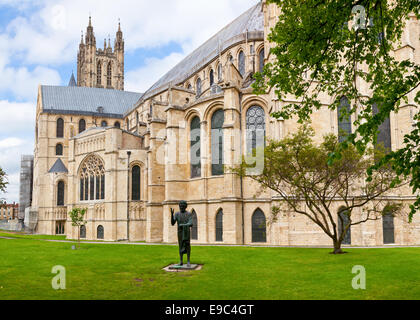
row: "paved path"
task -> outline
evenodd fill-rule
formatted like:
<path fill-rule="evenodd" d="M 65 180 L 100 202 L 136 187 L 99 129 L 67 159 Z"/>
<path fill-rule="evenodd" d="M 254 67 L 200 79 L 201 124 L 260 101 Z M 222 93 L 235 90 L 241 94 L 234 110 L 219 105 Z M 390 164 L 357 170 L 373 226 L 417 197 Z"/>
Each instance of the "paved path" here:
<path fill-rule="evenodd" d="M 273 246 L 263 245 L 238 245 L 198 244 L 192 244 L 193 246 L 208 247 L 247 247 L 258 248 L 262 247 L 267 248 L 297 248 L 320 249 L 331 249 L 333 246 L 279 246 L 271 245 Z M 133 242 L 124 241 L 114 242 L 108 242 L 82 241 L 81 244 L 87 244 L 124 245 L 151 246 L 176 246 L 179 244 L 173 243 L 155 243 Z M 388 249 L 395 248 L 420 248 L 420 246 L 409 246 L 395 245 L 373 246 L 347 246 L 345 245 L 341 247 L 344 249 L 373 249 L 384 248 Z M 72 243 L 74 244 L 78 241 L 64 240 L 38 239 L 17 238 L 9 237 L 0 237 L 0 239 L 13 240 L 35 240 L 48 242 L 65 243 Z"/>

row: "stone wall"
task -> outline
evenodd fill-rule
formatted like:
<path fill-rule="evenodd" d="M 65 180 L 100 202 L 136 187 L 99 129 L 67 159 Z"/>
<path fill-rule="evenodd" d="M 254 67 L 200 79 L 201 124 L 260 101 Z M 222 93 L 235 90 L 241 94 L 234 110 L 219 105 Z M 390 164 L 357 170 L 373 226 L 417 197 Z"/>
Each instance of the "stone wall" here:
<path fill-rule="evenodd" d="M 25 209 L 31 206 L 32 199 L 33 177 L 33 169 L 34 157 L 31 155 L 22 155 L 21 160 L 20 184 L 19 205 L 20 203 L 19 210 L 18 219 L 23 221 L 25 217 Z"/>

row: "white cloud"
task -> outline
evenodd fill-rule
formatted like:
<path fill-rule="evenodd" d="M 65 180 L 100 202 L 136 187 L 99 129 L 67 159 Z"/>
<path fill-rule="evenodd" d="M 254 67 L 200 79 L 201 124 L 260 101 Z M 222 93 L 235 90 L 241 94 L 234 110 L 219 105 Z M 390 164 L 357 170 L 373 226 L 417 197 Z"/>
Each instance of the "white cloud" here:
<path fill-rule="evenodd" d="M 23 140 L 19 138 L 15 138 L 11 137 L 13 138 L 8 138 L 1 140 L 0 141 L 0 152 L 7 149 L 12 148 L 18 147 L 24 144 L 24 140 Z"/>
<path fill-rule="evenodd" d="M 22 103 L 10 102 L 6 100 L 0 100 L 0 111 L 3 116 L 0 119 L 0 140 L 7 136 L 20 134 L 18 135 L 33 135 L 35 124 L 35 119 L 36 107 L 35 103 Z"/>

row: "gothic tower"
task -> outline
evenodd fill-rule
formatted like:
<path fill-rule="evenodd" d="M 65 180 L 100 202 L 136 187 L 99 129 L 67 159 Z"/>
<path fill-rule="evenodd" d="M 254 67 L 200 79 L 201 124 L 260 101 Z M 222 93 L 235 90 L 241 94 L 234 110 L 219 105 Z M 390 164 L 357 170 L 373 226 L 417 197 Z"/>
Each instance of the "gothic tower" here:
<path fill-rule="evenodd" d="M 91 20 L 89 16 L 89 24 L 86 32 L 85 39 L 83 39 L 83 33 L 79 47 L 77 67 L 77 86 L 103 88 L 109 89 L 124 90 L 124 43 L 123 34 L 119 23 L 113 50 L 110 38 L 108 38 L 108 43 L 104 39 L 104 49 L 96 49 L 96 41 Z"/>

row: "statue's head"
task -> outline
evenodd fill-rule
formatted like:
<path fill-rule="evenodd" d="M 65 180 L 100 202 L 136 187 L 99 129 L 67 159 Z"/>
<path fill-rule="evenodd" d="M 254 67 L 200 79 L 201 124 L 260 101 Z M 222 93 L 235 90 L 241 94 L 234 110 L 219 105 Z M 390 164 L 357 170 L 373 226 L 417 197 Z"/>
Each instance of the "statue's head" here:
<path fill-rule="evenodd" d="M 187 202 L 183 200 L 181 202 L 180 200 L 179 207 L 182 212 L 184 212 L 188 206 Z"/>

